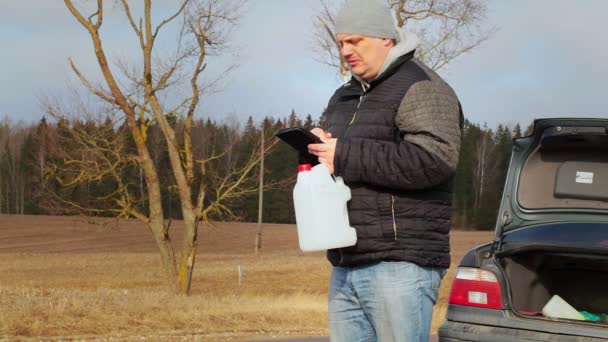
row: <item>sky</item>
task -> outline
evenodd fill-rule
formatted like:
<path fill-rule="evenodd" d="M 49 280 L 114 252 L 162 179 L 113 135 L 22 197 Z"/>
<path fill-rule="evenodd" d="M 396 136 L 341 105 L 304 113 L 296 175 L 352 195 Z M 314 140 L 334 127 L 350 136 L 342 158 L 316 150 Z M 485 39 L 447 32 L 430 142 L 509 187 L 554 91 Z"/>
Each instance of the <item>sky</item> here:
<path fill-rule="evenodd" d="M 502 124 L 527 126 L 535 117 L 608 117 L 606 88 L 605 84 L 608 73 L 608 22 L 604 19 L 608 10 L 608 1 L 600 0 L 573 1 L 569 0 L 488 0 L 488 16 L 483 26 L 497 28 L 497 32 L 484 44 L 438 72 L 454 88 L 463 106 L 465 116 L 469 121 L 492 127 Z M 313 49 L 314 16 L 320 9 L 319 0 L 251 0 L 243 10 L 239 26 L 232 31 L 230 53 L 209 60 L 208 71 L 219 75 L 227 64 L 236 62 L 238 68 L 222 80 L 222 91 L 207 95 L 202 99 L 199 117 L 210 117 L 217 120 L 244 120 L 250 115 L 258 120 L 266 116 L 285 117 L 293 110 L 302 116 L 309 114 L 315 119 L 319 117 L 329 98 L 341 83 L 336 71 L 320 63 Z M 61 0 L 0 0 L 0 118 L 8 117 L 13 122 L 36 122 L 45 114 L 39 99 L 45 96 L 67 97 L 71 89 L 80 87 L 69 67 L 68 57 L 72 58 L 84 74 L 93 81 L 101 79 L 88 35 L 70 14 Z M 109 14 L 102 30 L 104 45 L 113 60 L 136 57 L 137 41 L 122 19 L 120 11 L 115 10 Z M 158 13 L 170 13 L 173 1 L 163 1 Z"/>

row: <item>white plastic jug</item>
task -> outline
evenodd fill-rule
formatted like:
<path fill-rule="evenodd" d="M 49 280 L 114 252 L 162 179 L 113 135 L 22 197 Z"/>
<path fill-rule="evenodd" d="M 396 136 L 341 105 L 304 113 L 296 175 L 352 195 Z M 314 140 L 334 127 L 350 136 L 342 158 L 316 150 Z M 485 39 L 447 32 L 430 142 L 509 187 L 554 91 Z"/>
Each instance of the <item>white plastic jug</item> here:
<path fill-rule="evenodd" d="M 542 312 L 546 317 L 559 318 L 578 320 L 585 320 L 585 317 L 581 315 L 578 311 L 558 295 L 554 295 L 544 307 L 543 306 Z"/>
<path fill-rule="evenodd" d="M 355 228 L 350 227 L 346 203 L 351 199 L 350 189 L 345 185 L 342 178 L 338 177 L 334 180 L 325 165 L 319 164 L 311 168 L 309 164 L 300 165 L 296 184 L 293 191 L 297 227 L 300 249 L 305 252 L 318 251 L 355 245 L 357 240 Z"/>

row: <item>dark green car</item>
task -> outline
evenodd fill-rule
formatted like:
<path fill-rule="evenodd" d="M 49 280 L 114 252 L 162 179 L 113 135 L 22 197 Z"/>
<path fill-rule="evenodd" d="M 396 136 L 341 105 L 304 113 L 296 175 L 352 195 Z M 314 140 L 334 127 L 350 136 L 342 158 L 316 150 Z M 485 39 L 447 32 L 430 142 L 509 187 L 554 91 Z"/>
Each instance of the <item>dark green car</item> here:
<path fill-rule="evenodd" d="M 439 341 L 447 342 L 466 341 L 608 341 L 608 119 L 543 119 L 535 121 L 533 134 L 514 140 L 512 155 L 496 226 L 494 241 L 469 251 L 460 262 L 452 286 L 446 320 L 439 330 Z M 553 308 L 553 301 L 561 300 L 561 307 Z"/>

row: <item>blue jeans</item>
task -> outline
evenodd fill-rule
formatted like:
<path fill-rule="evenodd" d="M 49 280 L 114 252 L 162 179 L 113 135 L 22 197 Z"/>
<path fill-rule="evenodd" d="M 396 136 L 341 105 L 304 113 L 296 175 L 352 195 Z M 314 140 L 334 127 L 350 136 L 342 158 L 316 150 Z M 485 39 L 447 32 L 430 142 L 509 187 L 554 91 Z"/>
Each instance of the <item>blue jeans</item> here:
<path fill-rule="evenodd" d="M 405 262 L 380 262 L 356 267 L 334 267 L 331 278 L 328 309 L 330 336 L 331 342 L 428 342 L 429 338 L 433 307 L 436 302 L 441 280 L 446 270 L 441 268 L 421 267 L 413 263 Z"/>

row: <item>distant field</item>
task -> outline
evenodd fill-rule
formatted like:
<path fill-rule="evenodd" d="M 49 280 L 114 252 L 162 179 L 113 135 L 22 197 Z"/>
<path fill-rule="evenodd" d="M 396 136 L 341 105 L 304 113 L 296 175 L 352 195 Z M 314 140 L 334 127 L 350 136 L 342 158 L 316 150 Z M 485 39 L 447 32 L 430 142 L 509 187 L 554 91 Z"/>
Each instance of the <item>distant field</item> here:
<path fill-rule="evenodd" d="M 102 336 L 107 339 L 233 341 L 281 336 L 327 336 L 326 307 L 327 282 L 331 268 L 322 253 L 299 253 L 295 225 L 263 225 L 263 243 L 260 255 L 254 256 L 253 251 L 256 225 L 251 223 L 218 223 L 211 226 L 202 226 L 199 235 L 199 249 L 191 296 L 185 297 L 168 294 L 162 278 L 155 244 L 147 227 L 134 220 L 91 221 L 82 217 L 17 216 L 0 215 L 0 339 L 84 339 Z M 453 265 L 469 248 L 492 239 L 490 232 L 454 232 L 451 237 Z M 444 318 L 449 284 L 454 275 L 451 268 L 444 280 L 433 323 L 434 331 Z M 181 222 L 172 223 L 172 235 L 180 242 Z M 243 273 L 242 284 L 237 283 L 239 265 Z"/>

